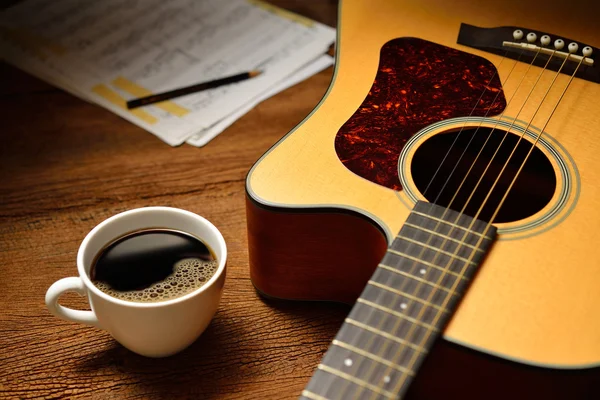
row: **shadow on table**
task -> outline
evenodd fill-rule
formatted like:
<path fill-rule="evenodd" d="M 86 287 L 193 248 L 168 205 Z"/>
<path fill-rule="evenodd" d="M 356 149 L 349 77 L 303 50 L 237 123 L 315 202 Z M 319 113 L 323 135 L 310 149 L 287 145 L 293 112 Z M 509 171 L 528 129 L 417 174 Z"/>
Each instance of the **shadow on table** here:
<path fill-rule="evenodd" d="M 276 301 L 263 299 L 272 317 L 266 325 L 253 318 L 263 319 L 265 314 L 252 317 L 245 321 L 240 321 L 230 317 L 225 313 L 218 313 L 202 336 L 187 349 L 171 357 L 156 359 L 140 356 L 126 349 L 113 340 L 109 346 L 88 355 L 75 366 L 81 376 L 92 377 L 113 377 L 103 389 L 96 389 L 96 394 L 148 398 L 199 398 L 206 399 L 227 397 L 236 394 L 242 397 L 245 387 L 252 382 L 281 378 L 276 370 L 279 360 L 265 358 L 265 353 L 274 347 L 288 345 L 298 347 L 313 345 L 324 351 L 330 340 L 322 341 L 323 336 L 332 339 L 350 308 L 342 304 L 319 302 Z M 287 327 L 280 330 L 288 335 L 287 342 L 274 342 L 274 337 L 282 333 L 273 331 L 276 327 L 265 328 L 268 323 L 286 322 Z"/>
<path fill-rule="evenodd" d="M 131 396 L 140 396 L 144 398 L 199 398 L 208 399 L 222 395 L 229 390 L 221 385 L 224 381 L 233 386 L 240 380 L 243 375 L 240 370 L 243 365 L 237 361 L 240 353 L 250 352 L 245 346 L 251 345 L 251 340 L 232 340 L 230 329 L 222 318 L 221 321 L 213 321 L 199 339 L 181 353 L 165 358 L 148 358 L 135 354 L 113 341 L 111 346 L 88 356 L 77 367 L 80 374 L 90 377 L 105 375 L 114 375 L 115 386 L 109 386 L 104 394 L 113 393 L 117 396 L 121 393 Z M 235 329 L 239 338 L 245 336 L 238 325 Z"/>

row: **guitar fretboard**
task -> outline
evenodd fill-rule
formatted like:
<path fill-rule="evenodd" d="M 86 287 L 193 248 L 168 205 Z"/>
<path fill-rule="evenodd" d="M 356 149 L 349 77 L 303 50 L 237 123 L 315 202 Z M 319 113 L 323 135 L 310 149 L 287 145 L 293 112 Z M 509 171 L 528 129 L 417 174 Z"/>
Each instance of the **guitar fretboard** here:
<path fill-rule="evenodd" d="M 300 399 L 394 399 L 402 397 L 434 342 L 448 321 L 495 236 L 496 228 L 484 222 L 430 203 L 418 202 L 363 291 L 303 393 Z"/>

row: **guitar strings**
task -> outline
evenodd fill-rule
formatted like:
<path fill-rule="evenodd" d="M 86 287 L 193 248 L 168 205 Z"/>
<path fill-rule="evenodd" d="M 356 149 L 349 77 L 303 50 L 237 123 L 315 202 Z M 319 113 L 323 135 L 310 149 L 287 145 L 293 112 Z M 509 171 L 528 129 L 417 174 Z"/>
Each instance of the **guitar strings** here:
<path fill-rule="evenodd" d="M 460 277 L 456 279 L 451 289 L 450 288 L 450 293 L 453 293 L 463 277 L 469 264 L 467 261 L 463 266 L 459 275 Z M 464 244 L 464 241 L 476 220 L 486 201 L 487 201 L 487 197 L 479 211 L 475 216 L 467 230 L 463 235 L 460 242 L 461 245 Z M 453 260 L 449 259 L 448 262 L 444 268 L 444 273 L 440 275 L 436 284 L 439 285 L 443 279 L 447 276 L 446 274 Z M 469 202 L 467 202 L 459 213 L 457 218 L 454 222 L 456 223 L 463 214 Z M 414 364 L 415 360 L 415 354 L 414 352 L 409 361 L 408 366 L 410 369 Z M 546 69 L 550 61 L 556 52 L 554 50 L 551 56 L 541 72 L 540 77 Z M 420 345 L 429 338 L 431 332 L 426 332 L 420 342 Z M 449 295 L 446 295 L 442 304 L 442 308 L 446 308 L 445 307 L 450 299 Z M 536 83 L 530 92 L 525 100 L 524 104 L 526 104 L 533 91 L 539 80 L 539 76 Z M 438 311 L 434 317 L 433 324 L 435 324 L 441 315 Z M 406 378 L 403 375 L 397 385 L 401 387 L 402 384 Z M 434 288 L 429 296 L 428 301 L 433 297 L 437 290 Z M 475 247 L 478 247 L 483 239 L 481 235 Z M 474 256 L 475 252 L 473 251 L 468 259 L 469 262 L 472 261 L 472 257 Z M 550 85 L 546 93 L 547 94 L 554 84 L 554 79 Z M 414 329 L 414 324 L 409 331 L 409 337 Z M 543 103 L 545 96 L 544 97 L 538 107 L 538 111 Z M 488 224 L 485 228 L 483 232 L 485 232 L 491 224 Z M 441 247 L 443 248 L 447 241 L 445 239 Z M 420 318 L 423 312 L 423 308 L 417 318 Z M 450 235 L 454 229 L 453 226 L 448 235 Z M 558 75 L 562 69 L 564 62 L 559 70 Z M 460 245 L 457 249 L 457 254 L 460 249 Z M 433 261 L 435 262 L 435 260 L 439 254 L 437 254 Z M 399 356 L 400 348 L 396 356 Z"/>
<path fill-rule="evenodd" d="M 532 61 L 528 66 L 526 71 L 522 76 L 518 84 L 516 89 L 511 96 L 505 108 L 498 117 L 492 129 L 484 142 L 470 167 L 451 200 L 448 207 L 448 209 L 460 191 L 461 188 L 488 142 L 499 123 L 500 119 L 504 116 L 506 110 L 511 103 L 517 93 L 529 71 L 540 53 L 541 48 L 537 50 Z M 471 138 L 467 144 L 436 197 L 432 203 L 436 204 L 444 191 L 462 159 L 466 153 L 477 133 L 482 126 L 483 122 L 483 119 L 481 119 Z M 520 61 L 520 56 L 519 58 L 513 67 Z M 506 80 L 509 81 L 510 73 Z M 426 191 L 422 194 L 425 198 Z M 434 175 L 431 181 L 433 181 L 435 174 Z M 483 117 L 487 117 L 488 113 Z M 522 55 L 524 50 L 523 49 L 521 53 Z"/>
<path fill-rule="evenodd" d="M 485 86 L 484 89 L 472 108 L 470 112 L 469 117 L 473 115 L 484 95 L 497 75 L 509 51 L 508 49 L 502 57 L 498 65 L 493 74 Z M 449 154 L 456 141 L 466 126 L 467 122 L 465 122 L 454 141 L 451 145 L 450 148 L 444 157 L 438 168 L 438 172 L 444 161 Z M 504 83 L 506 84 L 515 67 L 518 63 L 524 51 L 522 49 L 517 60 L 513 65 Z M 493 106 L 501 91 L 500 89 L 491 102 L 485 114 L 486 117 Z M 341 392 L 340 398 L 344 398 L 344 396 L 349 387 L 348 383 Z M 374 313 L 372 309 L 368 313 L 366 319 L 370 320 Z M 374 338 L 372 334 L 367 344 L 367 349 L 371 345 Z M 364 335 L 362 329 L 355 339 L 360 339 L 361 335 Z M 357 372 L 362 362 L 361 358 L 356 367 Z M 428 186 L 433 182 L 433 177 Z M 399 290 L 404 290 L 404 284 L 403 287 Z M 377 296 L 378 301 L 381 296 Z M 357 395 L 361 395 L 359 391 Z M 370 370 L 367 374 L 370 375 Z"/>
<path fill-rule="evenodd" d="M 469 114 L 469 117 L 473 115 L 483 96 L 490 86 L 493 80 L 496 76 L 500 68 L 508 53 L 508 51 L 506 51 L 503 56 L 493 74 L 484 88 L 482 93 Z M 524 51 L 522 49 L 517 59 L 510 70 L 505 80 L 504 84 L 506 84 L 510 78 L 516 66 L 519 62 Z M 501 91 L 498 92 L 490 104 L 484 116 L 488 115 L 492 108 Z M 457 139 L 455 139 L 438 168 L 438 172 L 444 161 L 450 152 L 452 147 Z M 367 320 L 370 320 L 375 311 L 371 308 L 367 315 Z M 372 334 L 367 344 L 367 349 L 371 345 L 374 338 Z M 457 137 L 458 138 L 466 126 L 467 122 L 466 120 L 458 134 Z M 403 282 L 400 291 L 404 291 L 408 282 Z M 383 319 L 379 325 L 377 329 L 378 329 L 383 325 L 385 325 L 386 319 Z M 345 393 L 348 388 L 348 384 L 341 394 L 341 398 L 343 398 Z M 357 367 L 357 371 L 362 362 L 362 358 Z M 434 176 L 430 181 L 428 187 L 435 177 L 435 173 Z M 377 300 L 380 300 L 381 294 L 377 296 Z M 371 375 L 372 370 L 369 370 L 368 375 Z M 358 337 L 360 337 L 363 332 L 361 331 Z M 409 244 L 409 248 L 415 244 Z M 386 286 L 390 286 L 388 281 Z M 386 348 L 382 349 L 385 353 Z M 356 394 L 360 395 L 361 391 Z M 395 326 L 393 330 L 397 330 Z M 414 267 L 415 263 L 411 268 Z"/>
<path fill-rule="evenodd" d="M 450 296 L 454 293 L 456 288 L 460 282 L 466 271 L 470 262 L 476 252 L 473 251 L 469 257 L 468 262 L 464 263 L 459 274 L 459 278 L 457 278 L 449 290 L 450 294 L 445 295 L 444 299 L 441 305 L 442 309 L 444 309 L 450 300 Z M 460 250 L 460 246 L 464 244 L 468 234 L 480 213 L 478 212 L 465 232 L 460 240 L 460 244 L 457 248 L 456 255 Z M 440 276 L 436 282 L 437 285 L 440 285 L 442 281 L 446 276 L 453 259 L 449 259 L 444 268 L 444 272 Z M 421 346 L 431 336 L 430 332 L 425 332 L 422 339 L 418 342 Z M 459 213 L 454 223 L 457 223 L 459 219 L 464 213 L 469 201 L 467 201 Z M 407 367 L 411 369 L 416 361 L 415 354 L 414 353 L 410 358 Z M 432 321 L 434 326 L 441 315 L 438 311 Z M 434 288 L 428 298 L 429 302 L 437 292 L 437 288 Z M 400 388 L 406 378 L 402 376 L 397 384 Z M 478 241 L 475 246 L 477 248 L 483 240 L 483 236 L 480 236 Z M 534 86 L 525 100 L 524 104 L 526 104 L 535 86 Z M 414 330 L 414 326 L 411 326 L 408 336 L 412 334 Z M 417 319 L 421 317 L 423 313 L 423 308 L 417 317 Z M 450 237 L 454 230 L 454 226 L 448 234 Z M 488 224 L 482 232 L 486 232 L 490 224 Z M 540 75 L 544 72 L 548 64 L 547 62 Z M 443 248 L 447 241 L 445 239 L 441 246 Z M 552 82 L 548 90 L 552 89 L 553 83 Z M 395 358 L 400 355 L 400 349 L 399 351 Z M 437 254 L 433 261 L 434 263 L 437 258 Z M 483 203 L 484 205 L 487 198 Z M 540 105 L 543 103 L 543 99 Z"/>
<path fill-rule="evenodd" d="M 518 63 L 523 53 L 523 49 L 520 53 L 518 59 L 517 57 L 517 62 L 514 63 L 505 81 L 505 85 L 508 80 L 509 80 L 512 73 L 515 67 Z M 498 92 L 495 97 L 491 104 L 492 104 L 487 110 L 485 114 L 485 116 L 487 116 L 491 110 L 492 107 L 500 92 Z M 404 286 L 408 284 L 407 282 L 403 282 L 402 287 L 401 287 L 399 292 L 397 293 L 402 293 L 405 289 L 404 290 Z M 397 324 L 393 327 L 392 331 L 396 331 L 397 328 L 400 321 L 397 320 Z M 408 250 L 415 245 L 413 243 L 409 243 L 407 250 Z M 371 317 L 373 315 L 374 311 L 371 310 L 369 313 L 367 318 Z M 437 171 L 436 172 L 440 170 L 440 168 L 443 164 L 445 157 L 444 158 L 440 164 Z M 382 349 L 382 353 L 385 353 L 389 344 Z M 390 318 L 387 318 L 382 321 L 381 326 L 385 325 L 386 321 L 385 320 Z M 411 271 L 416 265 L 416 263 L 410 267 L 411 273 L 415 271 Z M 391 286 L 388 279 L 385 286 L 389 287 Z M 435 177 L 435 173 L 434 175 L 430 181 L 428 186 L 428 188 L 431 183 Z M 461 129 L 462 130 L 459 132 L 459 136 L 460 134 L 466 125 L 466 120 L 465 123 Z M 372 371 L 373 368 L 371 368 L 367 375 L 371 375 Z M 416 293 L 420 289 L 420 285 L 418 285 L 416 289 Z M 377 296 L 377 301 L 381 299 L 381 294 Z M 471 111 L 471 115 L 475 112 L 473 111 L 477 108 L 477 104 L 474 109 Z M 486 86 L 486 88 L 480 97 L 480 99 L 482 98 L 484 93 L 487 88 Z M 513 95 L 509 100 L 508 105 L 512 100 L 514 94 Z M 518 86 L 520 86 L 523 80 L 523 78 L 522 78 Z M 451 148 L 450 148 L 446 155 L 446 156 L 450 153 Z M 452 147 L 456 141 L 456 138 L 455 140 L 450 147 Z M 369 341 L 368 345 L 370 345 L 372 341 Z M 536 58 L 539 51 L 539 49 L 537 53 L 536 51 Z M 498 66 L 499 69 L 501 64 L 501 62 Z M 421 306 L 424 308 L 425 306 L 426 305 Z M 411 312 L 407 312 L 408 315 Z M 479 99 L 477 103 L 478 105 L 479 101 Z M 415 298 L 418 299 L 418 296 Z M 507 51 L 505 55 L 508 53 Z M 535 62 L 535 58 L 534 56 L 534 60 Z M 424 250 L 423 248 L 422 253 Z M 378 328 L 380 328 L 379 325 Z M 489 87 L 489 82 L 488 85 Z M 480 125 L 481 127 L 481 122 Z M 464 151 L 463 154 L 464 156 Z"/>
<path fill-rule="evenodd" d="M 566 60 L 565 59 L 565 61 L 566 61 Z M 564 63 L 563 64 L 564 66 Z M 513 66 L 513 68 L 514 68 L 514 67 Z M 511 69 L 511 71 L 512 71 L 512 70 Z M 520 87 L 520 84 L 519 85 Z M 513 94 L 513 96 L 514 96 L 514 95 Z M 511 98 L 512 100 L 512 97 Z M 510 104 L 510 101 L 509 102 Z M 489 113 L 489 110 L 488 111 Z M 487 115 L 487 114 L 486 113 L 486 115 Z M 509 188 L 509 190 L 510 190 L 510 189 Z M 458 282 L 458 281 L 457 280 L 457 282 Z"/>
<path fill-rule="evenodd" d="M 450 145 L 448 150 L 442 159 L 432 177 L 424 190 L 423 195 L 425 196 L 434 180 L 450 153 L 463 131 L 467 124 L 467 119 L 466 119 L 464 123 L 453 141 Z M 474 113 L 491 83 L 498 73 L 499 70 L 509 51 L 507 50 L 504 54 L 498 66 L 479 97 L 467 118 L 469 117 L 473 116 Z M 524 50 L 521 51 L 517 60 L 513 65 L 505 81 L 506 84 L 515 67 L 519 62 Z M 490 102 L 490 106 L 488 108 L 484 117 L 487 117 L 492 107 L 496 101 L 502 90 L 499 90 L 494 99 Z"/>
<path fill-rule="evenodd" d="M 547 91 L 539 105 L 527 128 L 523 134 L 526 132 L 529 126 L 537 114 L 546 97 L 549 92 L 553 87 L 556 79 L 559 76 L 560 72 L 569 58 L 570 57 L 567 57 L 561 66 L 561 67 L 556 75 Z M 513 180 L 513 184 L 515 182 L 517 177 L 528 158 L 537 142 L 537 139 L 536 141 L 531 147 L 529 152 L 518 171 Z M 486 203 L 485 203 L 491 194 L 493 190 L 493 187 L 488 194 L 485 201 L 482 204 L 475 218 L 477 218 L 482 211 Z M 492 223 L 494 218 L 495 218 L 500 209 L 502 204 L 500 204 L 499 204 L 489 224 L 488 223 L 485 229 L 487 230 Z M 512 187 L 512 184 L 511 184 L 509 188 L 507 190 L 505 194 L 505 195 L 501 201 L 501 203 L 503 203 L 508 193 Z M 409 365 L 411 366 L 415 361 L 414 353 L 413 356 L 410 361 Z M 440 314 L 438 312 L 434 318 L 434 322 L 436 322 L 439 318 Z M 458 279 L 454 284 L 451 290 L 454 290 L 458 284 Z M 422 338 L 421 343 L 429 337 L 429 333 L 427 333 L 423 339 Z M 466 268 L 466 263 L 464 267 L 463 265 L 463 270 L 461 271 L 461 275 L 463 274 Z M 505 165 L 505 167 L 508 163 L 514 152 L 514 149 L 513 152 L 507 161 Z M 446 298 L 443 305 L 445 306 L 449 300 L 450 299 Z M 562 94 L 558 102 L 555 107 L 555 110 L 557 106 L 558 108 L 558 104 L 562 98 Z M 483 239 L 484 238 L 480 238 L 478 242 L 478 246 L 480 244 Z M 549 117 L 547 122 L 549 121 L 554 111 L 553 111 Z M 475 221 L 473 220 L 469 229 L 472 227 Z M 569 83 L 565 89 L 563 93 L 563 95 L 567 88 L 570 83 L 570 80 Z M 463 241 L 467 234 L 466 232 L 463 236 Z M 502 175 L 502 171 L 501 171 L 497 179 Z M 577 68 L 578 69 L 581 64 L 582 63 L 580 63 Z M 541 136 L 541 134 L 538 137 L 538 141 Z M 547 124 L 544 126 L 544 130 Z M 572 79 L 574 75 L 570 78 Z M 404 378 L 404 376 L 402 380 L 406 379 Z M 464 211 L 464 209 L 460 212 Z"/>
<path fill-rule="evenodd" d="M 501 200 L 490 220 L 486 225 L 484 232 L 491 226 L 495 217 L 496 217 L 511 189 L 523 168 L 529 157 L 542 135 L 549 122 L 560 103 L 585 57 L 583 57 L 579 62 L 548 118 L 540 131 L 521 165 Z M 535 116 L 541 107 L 545 98 L 552 88 L 556 79 L 559 75 L 563 67 L 570 57 L 568 55 L 564 61 L 539 105 L 534 115 L 529 122 L 528 127 L 532 122 Z M 485 205 L 485 201 L 480 207 L 469 228 L 471 229 L 478 216 L 482 211 Z M 413 354 L 409 362 L 409 369 L 416 360 Z M 459 281 L 457 278 L 450 290 L 454 291 Z M 437 321 L 441 314 L 437 312 L 433 321 L 434 325 Z M 421 345 L 430 335 L 429 331 L 420 342 Z M 441 307 L 445 307 L 450 297 L 446 297 Z M 400 387 L 405 378 L 404 374 L 398 384 Z M 481 235 L 476 246 L 480 245 L 483 238 Z M 462 269 L 461 274 L 464 274 L 467 263 Z M 491 195 L 493 188 L 488 193 L 486 199 Z M 522 138 L 528 130 L 526 128 L 521 137 Z M 467 236 L 467 232 L 464 233 L 462 240 Z M 510 160 L 510 156 L 505 165 L 506 166 Z M 469 259 L 471 262 L 472 254 Z"/>
<path fill-rule="evenodd" d="M 522 50 L 517 60 L 513 65 L 504 83 L 506 84 L 510 78 L 511 75 L 516 65 L 518 64 L 523 53 L 523 50 Z M 511 103 L 514 96 L 520 87 L 524 77 L 531 66 L 531 64 L 530 64 L 528 69 L 523 76 L 519 82 L 517 88 L 509 100 L 509 101 L 506 106 Z M 399 293 L 402 293 L 407 290 L 405 288 L 408 284 L 408 280 L 405 280 L 402 284 Z M 420 281 L 413 293 L 413 294 L 417 294 L 415 298 L 419 299 L 418 298 L 418 292 L 422 285 Z M 392 332 L 395 332 L 398 328 L 398 327 L 401 322 L 401 320 L 396 320 L 396 323 L 392 329 Z M 417 263 L 415 262 L 410 267 L 409 266 L 411 275 L 416 275 L 413 270 L 416 265 L 417 267 Z M 388 318 L 384 318 L 381 324 L 379 325 L 381 326 L 385 325 L 387 319 L 388 320 L 389 320 L 389 316 Z M 389 346 L 386 342 L 386 346 L 384 346 L 381 353 L 385 353 L 385 352 Z M 407 249 L 407 253 L 411 247 L 415 247 L 413 243 L 409 243 L 409 245 Z M 486 116 L 488 115 L 494 102 L 492 102 L 492 104 L 488 109 L 485 115 Z M 419 256 L 419 257 L 423 255 L 424 252 L 426 247 L 423 247 Z M 368 373 L 370 376 L 373 372 L 373 370 L 374 366 L 372 366 Z M 387 288 L 388 287 L 392 287 L 391 286 L 389 279 L 386 283 Z M 421 310 L 425 309 L 426 306 L 427 308 L 427 304 L 423 304 L 422 306 L 421 304 Z M 408 310 L 408 306 L 407 304 L 406 312 L 407 316 L 411 312 Z M 381 300 L 381 295 L 377 295 L 377 300 Z M 429 186 L 435 177 L 435 173 L 434 175 L 430 181 Z M 465 123 L 461 129 L 462 133 L 462 129 L 466 126 L 466 120 Z M 441 165 L 443 164 L 443 160 L 438 169 L 439 172 Z M 425 246 L 427 246 L 428 245 L 430 240 L 428 240 Z M 537 53 L 536 51 L 536 58 L 539 53 L 539 49 Z M 395 309 L 397 305 L 398 304 L 393 304 Z M 373 315 L 373 311 L 368 314 Z M 532 62 L 532 64 L 535 60 L 535 56 Z M 402 350 L 402 347 L 400 347 L 399 350 Z M 448 154 L 451 149 L 446 153 Z M 499 69 L 500 67 L 500 63 L 498 67 Z M 471 115 L 474 111 L 474 109 L 471 113 Z M 425 276 L 422 278 L 426 278 L 426 274 Z M 397 303 L 397 301 L 394 301 L 394 303 Z M 482 95 L 480 98 L 484 95 L 482 93 Z M 408 337 L 410 335 L 410 331 L 409 333 Z M 504 54 L 506 55 L 508 52 Z M 496 97 L 497 98 L 499 92 Z M 398 265 L 395 266 L 398 267 Z M 464 151 L 463 154 L 464 156 Z M 437 175 L 437 170 L 436 173 Z M 437 225 L 436 228 L 437 230 Z"/>
<path fill-rule="evenodd" d="M 465 205 L 469 203 L 487 172 L 497 154 L 525 106 L 529 98 L 535 89 L 555 53 L 555 50 L 547 61 L 527 96 L 509 127 L 505 132 L 502 139 L 496 148 L 494 153 L 490 159 L 474 188 L 465 203 Z M 476 163 L 500 121 L 500 119 L 497 119 L 492 129 L 488 135 L 482 147 L 479 151 L 464 177 L 461 183 L 452 198 L 448 206 L 449 209 L 455 199 Z M 445 188 L 451 177 L 450 175 L 433 203 L 436 203 L 441 193 Z M 525 74 L 527 74 L 532 64 L 530 64 Z M 473 136 L 477 133 L 477 129 Z M 516 93 L 516 90 L 513 95 L 513 97 Z M 523 75 L 522 82 L 525 75 Z M 500 115 L 503 116 L 504 112 Z"/>
<path fill-rule="evenodd" d="M 536 55 L 529 66 L 527 70 L 521 79 L 517 88 L 511 97 L 511 98 L 508 103 L 507 106 L 512 102 L 512 100 L 520 87 L 522 82 L 524 78 L 527 74 L 531 66 L 535 61 L 536 58 L 539 53 L 540 49 L 539 48 L 537 53 L 536 51 Z M 448 272 L 445 268 L 440 276 L 440 278 L 438 284 L 439 286 L 439 284 L 446 274 Z M 423 305 L 420 310 L 420 312 L 418 316 L 417 315 L 417 320 L 422 316 L 423 312 L 426 308 L 425 309 L 426 305 Z M 416 288 L 414 293 L 417 294 L 422 285 L 422 281 L 421 283 L 420 281 Z M 412 330 L 414 330 L 415 325 L 414 322 L 412 326 L 411 324 L 411 328 L 408 333 L 407 338 L 409 338 L 412 332 Z M 430 294 L 428 301 L 430 300 L 437 291 L 435 288 Z M 397 320 L 393 330 L 394 332 L 397 328 L 397 327 L 401 321 Z M 397 352 L 398 355 L 403 349 L 403 346 L 400 346 Z M 459 283 L 462 278 L 462 276 L 456 279 L 457 284 Z M 411 272 L 413 271 L 412 270 L 416 264 L 416 261 L 411 267 Z M 421 252 L 421 256 L 424 253 L 425 249 L 424 247 Z M 432 331 L 428 329 L 428 335 L 426 336 L 429 336 L 431 332 Z M 442 189 L 443 190 L 444 189 L 448 181 L 447 180 Z M 385 346 L 383 351 L 384 353 L 388 346 Z M 413 357 L 418 353 L 414 352 L 413 352 Z M 440 225 L 438 221 L 436 228 Z M 406 374 L 402 375 L 405 379 L 406 375 Z M 445 240 L 441 247 L 444 245 L 446 241 Z M 409 371 L 412 366 L 411 364 L 409 368 Z M 428 245 L 430 240 L 429 239 L 427 243 Z M 460 246 L 458 246 L 457 249 L 460 249 Z M 443 219 L 445 215 L 441 218 Z M 460 215 L 457 217 L 460 218 Z M 507 80 L 505 81 L 508 81 L 508 77 Z M 481 122 L 480 125 L 478 126 L 481 126 Z M 479 129 L 479 128 L 480 127 L 476 128 Z M 428 238 L 431 239 L 431 238 L 432 237 Z M 439 255 L 439 254 L 440 253 L 436 254 Z M 435 261 L 435 260 L 436 259 L 432 260 Z M 513 67 L 514 69 L 514 64 Z M 512 73 L 512 68 L 511 71 Z M 489 108 L 488 111 L 489 113 Z M 487 139 L 486 142 L 487 144 Z M 469 144 L 471 143 L 470 141 Z M 464 151 L 463 154 L 464 156 Z M 402 381 L 404 380 L 403 378 Z"/>
<path fill-rule="evenodd" d="M 449 258 L 449 263 L 446 268 L 442 269 L 440 276 L 439 282 L 436 283 L 437 286 L 434 285 L 427 299 L 424 304 L 420 308 L 418 314 L 414 319 L 417 321 L 421 318 L 424 312 L 427 308 L 435 294 L 439 293 L 438 292 L 436 287 L 440 285 L 442 279 L 447 275 L 449 266 L 452 261 L 452 258 Z M 423 283 L 430 285 L 427 280 L 427 277 L 432 273 L 429 271 L 439 269 L 432 267 L 428 269 L 430 270 L 425 269 L 425 274 L 422 274 L 422 280 L 417 281 L 416 287 L 411 291 L 411 294 L 418 298 L 418 293 L 423 287 Z M 525 72 L 522 76 L 506 107 L 511 104 L 516 94 L 520 89 L 525 76 L 527 75 L 537 56 L 540 50 L 538 49 L 535 56 Z M 405 336 L 405 341 L 410 343 L 411 337 L 415 328 L 417 324 L 413 322 Z M 425 252 L 433 237 L 430 235 L 425 245 L 421 245 L 422 249 L 417 259 L 421 258 Z M 395 354 L 393 358 L 395 362 L 397 358 L 406 348 L 406 345 L 400 345 Z M 410 276 L 417 276 L 414 272 L 414 268 L 418 266 L 418 261 L 414 261 L 410 267 L 408 268 L 410 272 Z M 397 319 L 391 332 L 395 332 L 403 321 L 403 319 Z M 415 355 L 421 352 L 422 346 L 418 346 L 412 354 Z M 405 292 L 404 286 L 408 285 L 408 280 L 405 280 L 402 285 L 400 292 Z M 383 354 L 389 347 L 389 343 L 386 343 L 381 352 Z M 444 213 L 441 218 L 443 220 L 447 213 L 451 204 L 445 209 Z M 435 266 L 435 262 L 440 253 L 438 252 L 435 257 L 430 263 Z M 456 282 L 460 282 L 464 276 L 460 275 L 461 276 L 456 277 Z M 440 226 L 441 222 L 437 221 L 435 226 L 434 231 Z M 460 251 L 462 243 L 456 246 L 456 251 Z M 445 239 L 442 243 L 441 248 L 443 248 L 447 242 Z M 407 249 L 406 254 L 408 251 L 413 246 L 412 242 Z M 446 295 L 448 298 L 454 294 L 452 292 Z M 427 331 L 430 335 L 431 331 L 431 328 L 427 328 Z M 385 372 L 385 376 L 389 376 L 389 370 Z M 411 371 L 412 364 L 406 370 Z M 374 372 L 372 367 L 369 372 L 371 374 Z M 403 373 L 403 377 L 407 377 L 407 373 Z M 513 68 L 519 62 L 517 61 L 513 66 Z M 386 286 L 391 286 L 388 281 Z M 407 307 L 407 314 L 411 314 L 410 313 Z M 433 209 L 433 203 L 430 208 L 430 210 Z M 475 250 L 473 250 L 472 254 L 475 255 Z M 460 217 L 460 213 L 457 219 L 457 222 Z M 505 83 L 505 85 L 508 80 L 508 76 Z M 445 188 L 448 181 L 444 185 Z M 394 266 L 399 267 L 399 264 Z M 394 309 L 396 306 L 394 304 Z M 382 325 L 386 324 L 384 322 Z M 432 327 L 434 325 L 429 325 Z M 402 383 L 404 380 L 402 378 Z M 452 230 L 449 232 L 452 233 Z M 504 110 L 502 114 L 504 114 Z"/>

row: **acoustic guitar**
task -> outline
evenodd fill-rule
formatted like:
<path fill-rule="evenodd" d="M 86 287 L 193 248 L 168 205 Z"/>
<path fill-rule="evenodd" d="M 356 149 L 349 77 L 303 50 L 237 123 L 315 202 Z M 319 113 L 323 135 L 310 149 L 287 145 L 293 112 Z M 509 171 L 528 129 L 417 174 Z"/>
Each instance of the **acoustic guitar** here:
<path fill-rule="evenodd" d="M 329 90 L 313 112 L 275 145 L 253 166 L 247 177 L 247 220 L 252 283 L 263 296 L 282 299 L 336 301 L 354 305 L 300 397 L 313 400 L 332 399 L 454 398 L 501 399 L 600 399 L 600 104 L 600 2 L 389 0 L 372 1 L 344 0 L 340 4 L 335 72 Z"/>

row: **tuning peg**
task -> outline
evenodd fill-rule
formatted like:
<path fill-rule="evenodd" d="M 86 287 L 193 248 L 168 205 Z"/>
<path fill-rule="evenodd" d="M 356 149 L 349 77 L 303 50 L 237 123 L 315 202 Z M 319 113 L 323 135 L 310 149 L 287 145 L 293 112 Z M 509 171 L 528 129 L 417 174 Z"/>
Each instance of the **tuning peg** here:
<path fill-rule="evenodd" d="M 513 32 L 513 37 L 515 40 L 519 40 L 523 38 L 523 31 L 518 29 Z"/>
<path fill-rule="evenodd" d="M 540 40 L 541 44 L 545 46 L 549 45 L 551 43 L 551 39 L 550 36 L 546 35 L 543 35 Z"/>
<path fill-rule="evenodd" d="M 568 45 L 568 49 L 570 53 L 576 53 L 579 47 L 577 43 L 573 42 Z"/>
<path fill-rule="evenodd" d="M 554 45 L 557 50 L 561 50 L 564 46 L 564 41 L 561 39 L 557 39 L 556 41 L 555 39 Z"/>

